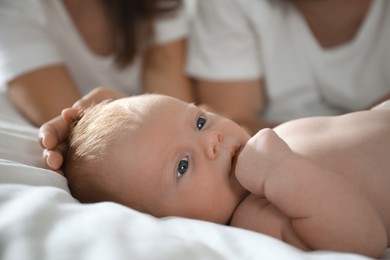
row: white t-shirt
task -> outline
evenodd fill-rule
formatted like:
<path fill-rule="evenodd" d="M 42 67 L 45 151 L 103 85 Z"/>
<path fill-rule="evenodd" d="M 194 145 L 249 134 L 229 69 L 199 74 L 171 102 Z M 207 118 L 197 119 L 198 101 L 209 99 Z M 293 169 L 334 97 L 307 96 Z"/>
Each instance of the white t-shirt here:
<path fill-rule="evenodd" d="M 193 23 L 190 39 L 188 73 L 197 78 L 209 80 L 251 80 L 261 78 L 265 80 L 269 102 L 264 115 L 269 121 L 280 122 L 301 117 L 319 115 L 332 115 L 366 108 L 373 103 L 390 92 L 390 0 L 374 0 L 357 34 L 350 42 L 331 49 L 323 49 L 312 34 L 304 19 L 290 1 L 266 0 L 208 0 L 198 2 L 197 18 Z"/>
<path fill-rule="evenodd" d="M 93 53 L 84 42 L 66 10 L 61 0 L 0 0 L 0 81 L 1 91 L 5 90 L 6 83 L 19 75 L 46 66 L 61 63 L 67 65 L 82 94 L 86 94 L 95 87 L 104 86 L 129 94 L 134 94 L 142 92 L 142 88 L 140 80 L 140 73 L 142 62 L 140 57 L 136 58 L 134 62 L 121 71 L 115 66 L 113 56 L 102 57 Z M 173 17 L 161 19 L 155 23 L 156 39 L 156 44 L 164 43 L 186 37 L 188 29 L 186 13 L 183 8 Z"/>

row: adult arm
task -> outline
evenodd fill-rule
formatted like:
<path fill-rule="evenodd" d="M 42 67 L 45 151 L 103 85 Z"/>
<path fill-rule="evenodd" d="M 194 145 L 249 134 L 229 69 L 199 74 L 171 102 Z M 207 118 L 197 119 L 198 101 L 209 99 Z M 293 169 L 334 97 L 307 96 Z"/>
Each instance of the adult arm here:
<path fill-rule="evenodd" d="M 218 113 L 228 117 L 247 128 L 253 133 L 265 126 L 270 126 L 261 120 L 261 112 L 265 105 L 265 97 L 264 71 L 261 58 L 259 39 L 252 28 L 251 22 L 248 18 L 245 2 L 233 0 L 209 0 L 207 1 L 198 1 L 197 12 L 191 29 L 187 70 L 196 81 L 195 88 L 197 98 L 199 103 L 204 103 L 210 106 Z"/>
<path fill-rule="evenodd" d="M 38 126 L 60 114 L 62 109 L 69 107 L 80 98 L 80 94 L 74 82 L 64 65 L 57 65 L 55 66 L 50 66 L 29 72 L 17 77 L 8 83 L 8 95 L 20 112 L 35 125 Z"/>
<path fill-rule="evenodd" d="M 377 213 L 367 200 L 341 176 L 321 167 L 308 159 L 291 151 L 287 144 L 277 136 L 273 130 L 264 129 L 251 139 L 241 153 L 237 162 L 236 175 L 242 185 L 254 194 L 265 197 L 291 219 L 291 223 L 296 233 L 307 245 L 313 249 L 332 250 L 358 253 L 374 257 L 380 257 L 387 245 L 387 239 L 384 225 Z"/>
<path fill-rule="evenodd" d="M 172 42 L 157 45 L 147 50 L 144 57 L 143 80 L 145 88 L 145 92 L 152 93 L 158 93 L 176 97 L 187 102 L 194 102 L 194 95 L 190 79 L 187 76 L 185 72 L 186 52 L 186 39 L 180 39 Z"/>
<path fill-rule="evenodd" d="M 273 125 L 262 120 L 260 116 L 265 105 L 265 96 L 262 80 L 240 81 L 231 81 L 227 82 L 217 81 L 210 81 L 200 80 L 196 85 L 198 97 L 201 103 L 204 103 L 212 107 L 216 112 L 229 118 L 248 129 L 252 135 L 262 128 L 267 127 L 272 127 Z"/>

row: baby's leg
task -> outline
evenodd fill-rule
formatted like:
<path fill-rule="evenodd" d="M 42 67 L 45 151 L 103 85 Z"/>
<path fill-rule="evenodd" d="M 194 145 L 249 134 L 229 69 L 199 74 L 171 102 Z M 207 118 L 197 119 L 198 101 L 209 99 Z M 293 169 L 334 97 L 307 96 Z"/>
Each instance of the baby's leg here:
<path fill-rule="evenodd" d="M 390 99 L 388 100 L 387 100 L 371 108 L 372 110 L 383 109 L 390 109 Z"/>

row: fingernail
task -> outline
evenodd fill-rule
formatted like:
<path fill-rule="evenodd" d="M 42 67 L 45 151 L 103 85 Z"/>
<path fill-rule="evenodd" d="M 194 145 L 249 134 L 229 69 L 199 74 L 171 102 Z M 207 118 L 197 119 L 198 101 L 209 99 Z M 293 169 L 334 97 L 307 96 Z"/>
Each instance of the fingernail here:
<path fill-rule="evenodd" d="M 44 147 L 46 147 L 45 137 L 43 136 L 39 137 L 41 138 L 41 142 Z"/>

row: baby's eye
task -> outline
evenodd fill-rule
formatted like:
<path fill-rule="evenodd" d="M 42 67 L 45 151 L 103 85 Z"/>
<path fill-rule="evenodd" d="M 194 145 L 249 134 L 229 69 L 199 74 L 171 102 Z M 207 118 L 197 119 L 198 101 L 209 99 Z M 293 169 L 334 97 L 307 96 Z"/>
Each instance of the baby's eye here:
<path fill-rule="evenodd" d="M 200 116 L 197 120 L 196 125 L 197 129 L 200 130 L 203 128 L 206 123 L 206 118 L 204 116 Z"/>
<path fill-rule="evenodd" d="M 185 156 L 187 157 L 182 158 L 179 163 L 178 165 L 177 172 L 177 177 L 180 177 L 185 174 L 188 169 L 189 161 L 188 156 Z"/>

